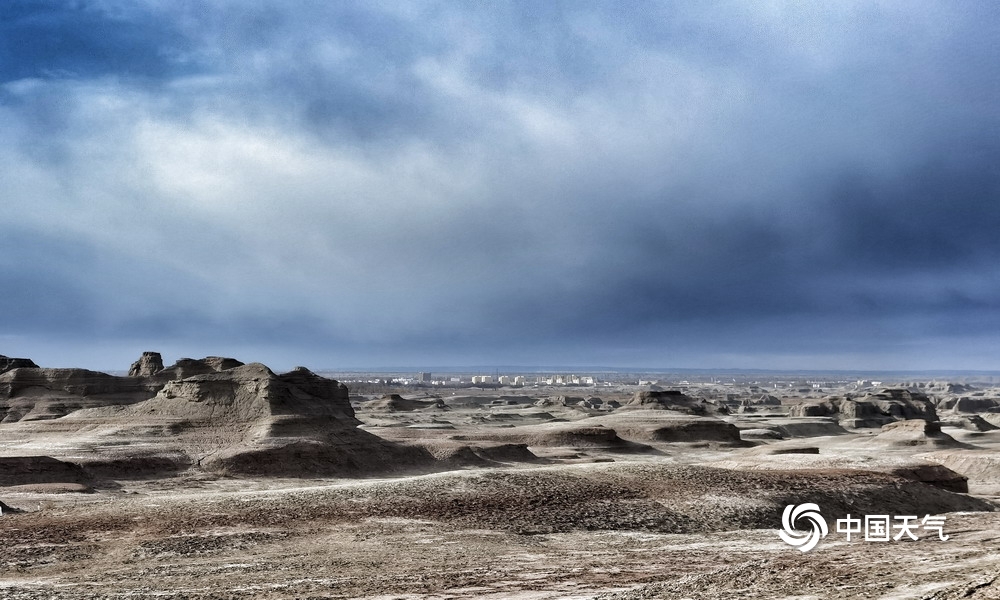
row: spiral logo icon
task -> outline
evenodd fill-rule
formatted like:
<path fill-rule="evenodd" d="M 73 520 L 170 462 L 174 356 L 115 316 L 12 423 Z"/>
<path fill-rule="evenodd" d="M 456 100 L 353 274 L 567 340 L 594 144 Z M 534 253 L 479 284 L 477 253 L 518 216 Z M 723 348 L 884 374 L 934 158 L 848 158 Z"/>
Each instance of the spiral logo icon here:
<path fill-rule="evenodd" d="M 778 532 L 783 541 L 803 552 L 807 552 L 815 547 L 821 538 L 825 537 L 828 533 L 828 527 L 827 523 L 819 511 L 818 505 L 814 503 L 807 503 L 799 505 L 787 505 L 782 516 L 782 530 Z M 801 518 L 810 521 L 811 530 L 807 532 L 797 530 L 795 524 Z"/>

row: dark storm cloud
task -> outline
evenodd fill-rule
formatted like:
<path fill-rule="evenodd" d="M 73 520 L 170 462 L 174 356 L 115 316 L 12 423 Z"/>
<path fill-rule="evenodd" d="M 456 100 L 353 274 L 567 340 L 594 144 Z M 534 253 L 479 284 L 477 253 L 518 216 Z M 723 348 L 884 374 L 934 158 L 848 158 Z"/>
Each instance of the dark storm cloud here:
<path fill-rule="evenodd" d="M 959 265 L 994 265 L 1000 256 L 1000 240 L 994 233 L 1000 224 L 1000 143 L 994 138 L 990 141 L 973 139 L 954 153 L 942 153 L 925 157 L 904 172 L 889 175 L 845 172 L 830 192 L 828 200 L 837 243 L 830 254 L 865 269 L 879 268 L 915 270 L 952 268 Z"/>
<path fill-rule="evenodd" d="M 288 4 L 95 2 L 71 4 L 31 3 L 4 10 L 0 102 L 0 174 L 5 182 L 3 275 L 20 290 L 0 300 L 7 335 L 64 331 L 67 338 L 104 336 L 129 355 L 133 343 L 260 350 L 292 364 L 604 363 L 652 366 L 986 366 L 1000 329 L 997 227 L 1000 223 L 1000 69 L 994 57 L 1000 22 L 995 4 L 839 3 L 823 7 L 758 3 L 632 4 L 626 9 L 604 3 L 398 4 L 299 2 Z"/>
<path fill-rule="evenodd" d="M 0 5 L 0 82 L 29 78 L 83 78 L 106 75 L 133 77 L 160 78 L 176 74 L 185 69 L 181 50 L 186 42 L 168 23 L 163 23 L 147 11 L 128 8 L 127 3 L 115 8 L 95 3 L 54 0 L 19 0 Z"/>

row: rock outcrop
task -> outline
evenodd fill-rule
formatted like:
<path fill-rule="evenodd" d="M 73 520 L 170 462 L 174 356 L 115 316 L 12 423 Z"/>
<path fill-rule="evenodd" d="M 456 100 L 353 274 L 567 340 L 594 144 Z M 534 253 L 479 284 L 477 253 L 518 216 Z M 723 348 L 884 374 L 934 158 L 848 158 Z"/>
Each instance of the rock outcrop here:
<path fill-rule="evenodd" d="M 156 352 L 143 352 L 139 360 L 133 363 L 130 368 L 128 375 L 131 377 L 151 377 L 157 372 L 163 369 L 164 365 L 160 353 Z"/>
<path fill-rule="evenodd" d="M 649 390 L 635 393 L 632 398 L 623 408 L 633 408 L 664 410 L 670 410 L 695 415 L 702 415 L 713 413 L 728 414 L 728 406 L 715 404 L 702 399 L 696 399 L 688 396 L 677 390 L 669 390 L 659 391 Z"/>
<path fill-rule="evenodd" d="M 899 388 L 887 388 L 868 394 L 860 400 L 867 401 L 876 405 L 881 413 L 899 419 L 922 419 L 928 421 L 937 421 L 938 417 L 934 405 L 926 394 Z"/>
<path fill-rule="evenodd" d="M 937 405 L 937 408 L 943 411 L 948 410 L 958 413 L 973 413 L 996 412 L 1000 413 L 1000 399 L 996 398 L 979 396 L 959 396 L 940 400 Z"/>
<path fill-rule="evenodd" d="M 4 373 L 13 369 L 22 368 L 39 368 L 32 360 L 25 358 L 13 358 L 1 355 L 0 356 L 0 374 Z"/>
<path fill-rule="evenodd" d="M 155 394 L 160 384 L 138 378 L 118 377 L 98 372 L 81 369 L 15 368 L 0 375 L 0 422 L 5 423 L 59 418 L 75 410 L 99 406 L 128 404 L 148 399 Z"/>
<path fill-rule="evenodd" d="M 161 381 L 177 380 L 195 376 L 222 372 L 245 364 L 233 358 L 210 356 L 202 359 L 181 358 L 172 365 L 155 372 L 154 377 Z"/>
<path fill-rule="evenodd" d="M 790 407 L 789 415 L 795 417 L 810 417 L 831 416 L 839 419 L 841 426 L 856 428 L 876 428 L 899 420 L 918 419 L 933 422 L 939 420 L 934 405 L 925 394 L 901 388 L 886 388 L 859 398 L 841 397 L 830 397 L 818 402 L 809 402 Z"/>
<path fill-rule="evenodd" d="M 354 476 L 424 468 L 433 463 L 433 458 L 425 451 L 390 442 L 357 428 L 360 424 L 350 403 L 348 388 L 336 381 L 319 376 L 302 367 L 279 376 L 260 363 L 235 366 L 219 360 L 214 366 L 219 370 L 167 382 L 153 398 L 130 406 L 79 411 L 67 418 L 126 424 L 138 430 L 174 431 L 178 446 L 190 454 L 196 466 L 215 472 L 257 475 L 291 475 L 312 474 Z M 200 361 L 190 361 L 183 366 L 190 366 Z"/>
<path fill-rule="evenodd" d="M 997 426 L 977 415 L 954 415 L 950 418 L 946 420 L 942 420 L 941 424 L 959 428 L 979 433 L 984 432 L 1000 430 L 1000 427 Z"/>
<path fill-rule="evenodd" d="M 170 382 L 194 375 L 217 373 L 244 364 L 234 359 L 219 357 L 209 357 L 202 359 L 182 359 L 170 367 L 164 369 L 158 352 L 144 352 L 138 361 L 132 364 L 127 378 L 84 369 L 55 369 L 32 366 L 19 366 L 0 373 L 0 423 L 57 419 L 77 410 L 105 406 L 116 406 L 132 404 L 152 398 Z M 6 359 L 10 361 L 25 361 L 35 365 L 26 359 Z M 24 364 L 12 362 L 7 364 Z"/>

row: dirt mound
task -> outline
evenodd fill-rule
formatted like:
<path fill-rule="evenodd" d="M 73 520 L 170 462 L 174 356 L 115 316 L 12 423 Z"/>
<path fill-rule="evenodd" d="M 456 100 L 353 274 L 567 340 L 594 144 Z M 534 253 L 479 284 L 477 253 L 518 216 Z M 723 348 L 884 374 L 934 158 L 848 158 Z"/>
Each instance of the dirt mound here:
<path fill-rule="evenodd" d="M 594 417 L 577 422 L 577 424 L 598 424 L 613 428 L 623 438 L 636 442 L 685 443 L 718 443 L 730 445 L 745 445 L 741 438 L 739 429 L 734 425 L 713 417 L 703 417 L 671 414 L 656 410 L 648 411 L 629 411 L 625 413 Z"/>
<path fill-rule="evenodd" d="M 820 452 L 819 448 L 814 446 L 803 446 L 787 447 L 783 446 L 779 447 L 772 447 L 764 446 L 763 449 L 765 454 L 771 454 L 775 455 L 784 454 L 819 454 Z"/>
<path fill-rule="evenodd" d="M 369 487 L 350 489 L 323 495 L 324 510 L 352 519 L 376 516 L 443 521 L 471 527 L 496 529 L 530 534 L 582 530 L 627 530 L 686 533 L 779 527 L 784 506 L 806 502 L 817 502 L 828 521 L 848 514 L 937 514 L 956 511 L 993 511 L 994 504 L 887 473 L 831 469 L 776 471 L 743 471 L 691 466 L 604 463 L 566 469 L 538 468 L 461 472 L 379 483 Z"/>
<path fill-rule="evenodd" d="M 537 462 L 542 460 L 531 452 L 528 448 L 527 444 L 517 444 L 510 443 L 506 444 L 478 445 L 473 448 L 478 455 L 493 461 L 507 463 Z"/>
<path fill-rule="evenodd" d="M 28 484 L 4 487 L 5 491 L 12 493 L 43 494 L 91 494 L 96 493 L 95 489 L 89 485 L 80 483 L 48 483 Z"/>
<path fill-rule="evenodd" d="M 949 435 L 941 431 L 940 424 L 918 419 L 909 419 L 884 425 L 879 433 L 869 440 L 872 443 L 886 444 L 896 446 L 910 446 L 959 447 L 967 447 L 967 445 L 959 442 Z"/>
<path fill-rule="evenodd" d="M 702 399 L 696 399 L 688 396 L 677 390 L 668 390 L 660 391 L 651 390 L 636 392 L 628 403 L 621 408 L 626 409 L 633 409 L 637 408 L 675 411 L 695 415 L 702 415 L 714 413 L 728 414 L 728 408 L 724 405 L 718 405 Z"/>
<path fill-rule="evenodd" d="M 836 420 L 827 418 L 816 418 L 806 419 L 800 418 L 798 419 L 790 419 L 772 420 L 771 423 L 775 424 L 777 430 L 781 432 L 785 437 L 816 437 L 846 434 L 847 432 Z"/>
<path fill-rule="evenodd" d="M 487 441 L 521 445 L 529 447 L 569 447 L 581 449 L 597 449 L 615 452 L 656 452 L 648 446 L 622 439 L 616 430 L 599 423 L 584 425 L 579 422 L 571 424 L 559 423 L 551 423 L 519 426 L 501 430 L 488 430 L 477 433 L 473 438 L 477 441 Z M 588 418 L 583 422 L 589 422 Z"/>
<path fill-rule="evenodd" d="M 780 440 L 785 438 L 785 435 L 777 429 L 761 428 L 750 428 L 746 429 L 741 429 L 740 432 L 741 439 L 748 440 Z"/>
<path fill-rule="evenodd" d="M 319 475 L 345 477 L 355 477 L 424 471 L 429 469 L 435 461 L 431 455 L 422 449 L 410 448 L 391 443 L 361 430 L 346 430 L 322 439 L 256 440 L 250 443 L 230 446 L 201 460 L 199 465 L 207 470 L 224 474 L 263 476 L 290 476 Z"/>
<path fill-rule="evenodd" d="M 449 408 L 441 399 L 424 401 L 404 398 L 398 394 L 390 394 L 378 399 L 362 403 L 362 408 L 367 411 L 380 412 L 386 411 L 395 412 L 406 412 L 420 410 L 449 410 Z"/>
<path fill-rule="evenodd" d="M 618 435 L 614 429 L 598 426 L 589 427 L 583 426 L 571 426 L 569 427 L 560 427 L 534 433 L 529 435 L 526 440 L 528 446 L 563 446 L 613 448 L 624 445 L 624 441 Z"/>
<path fill-rule="evenodd" d="M 450 440 L 414 441 L 413 446 L 425 449 L 439 461 L 447 462 L 451 467 L 494 467 L 501 466 L 505 463 L 533 463 L 542 462 L 542 459 L 531 453 L 526 444 L 500 443 L 481 443 L 471 444 Z"/>
<path fill-rule="evenodd" d="M 98 478 L 115 479 L 141 479 L 159 477 L 183 471 L 191 467 L 195 461 L 184 452 L 160 452 L 152 453 L 136 452 L 126 448 L 119 452 L 109 452 L 93 457 L 82 459 L 79 464 L 88 473 Z"/>
<path fill-rule="evenodd" d="M 924 454 L 920 457 L 940 464 L 967 477 L 972 484 L 1000 484 L 1000 455 L 993 451 L 977 450 L 948 450 Z"/>
<path fill-rule="evenodd" d="M 980 415 L 956 415 L 950 418 L 942 420 L 941 425 L 951 426 L 961 428 L 969 431 L 982 432 L 1000 430 L 1000 428 L 979 416 Z"/>
<path fill-rule="evenodd" d="M 940 488 L 959 493 L 969 493 L 969 478 L 964 474 L 945 466 L 934 464 L 911 464 L 889 469 L 884 471 L 910 480 L 923 482 Z"/>
<path fill-rule="evenodd" d="M 456 396 L 445 397 L 443 401 L 447 406 L 457 408 L 476 408 L 488 405 L 497 398 L 494 396 Z"/>
<path fill-rule="evenodd" d="M 939 410 L 949 410 L 959 413 L 971 413 L 1000 412 L 1000 399 L 980 396 L 962 396 L 943 399 L 938 404 Z"/>
<path fill-rule="evenodd" d="M 677 421 L 667 425 L 662 425 L 650 431 L 650 440 L 661 442 L 700 442 L 707 441 L 740 444 L 742 441 L 738 427 L 715 419 L 692 419 L 685 421 Z"/>
<path fill-rule="evenodd" d="M 968 479 L 963 473 L 944 467 L 937 461 L 909 457 L 875 456 L 860 455 L 851 457 L 839 456 L 835 453 L 802 452 L 803 448 L 779 443 L 751 449 L 725 460 L 709 463 L 710 466 L 741 471 L 784 471 L 801 470 L 810 471 L 826 469 L 842 471 L 875 472 L 889 474 L 954 492 L 968 493 Z"/>
<path fill-rule="evenodd" d="M 17 486 L 33 484 L 66 483 L 88 484 L 92 483 L 92 478 L 77 464 L 62 461 L 46 456 L 25 456 L 21 457 L 0 457 L 0 486 Z"/>

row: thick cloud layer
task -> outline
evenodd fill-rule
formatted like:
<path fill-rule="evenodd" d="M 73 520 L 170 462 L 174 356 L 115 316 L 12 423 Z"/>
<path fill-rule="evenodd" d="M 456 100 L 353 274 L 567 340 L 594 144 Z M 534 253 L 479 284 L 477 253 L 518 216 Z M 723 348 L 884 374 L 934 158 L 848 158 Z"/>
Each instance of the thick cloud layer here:
<path fill-rule="evenodd" d="M 396 365 L 541 364 L 679 367 L 994 369 L 1000 337 L 1000 65 L 995 58 L 1000 12 L 994 3 L 841 2 L 822 7 L 739 2 L 617 5 L 584 2 L 444 3 L 297 2 L 276 4 L 94 1 L 22 2 L 0 9 L 0 273 L 0 354 L 32 356 L 39 363 L 119 368 L 144 349 L 187 355 L 221 354 L 315 368 Z"/>

